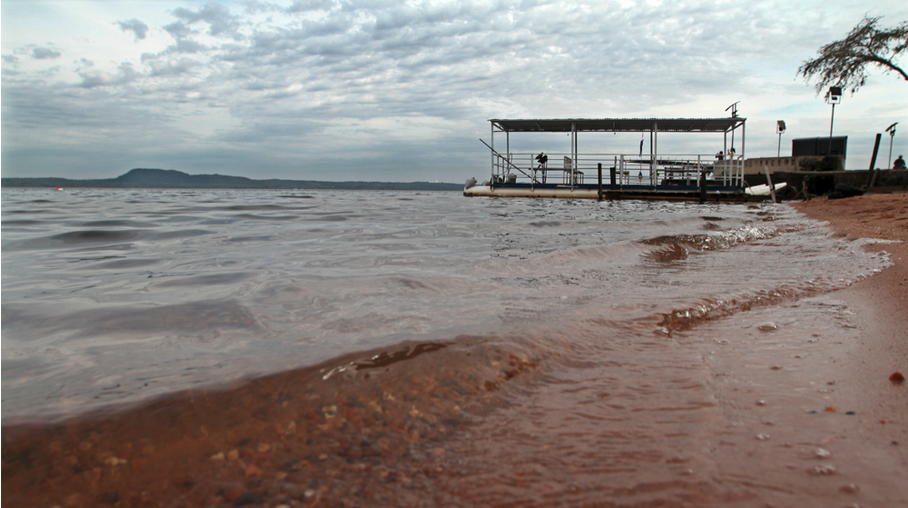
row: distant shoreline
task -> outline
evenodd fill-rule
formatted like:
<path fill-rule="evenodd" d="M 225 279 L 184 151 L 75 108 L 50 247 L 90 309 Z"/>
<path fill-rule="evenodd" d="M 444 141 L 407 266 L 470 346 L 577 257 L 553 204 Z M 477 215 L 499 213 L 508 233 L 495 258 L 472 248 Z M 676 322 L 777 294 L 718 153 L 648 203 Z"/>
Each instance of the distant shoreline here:
<path fill-rule="evenodd" d="M 428 182 L 373 182 L 357 181 L 335 182 L 308 180 L 295 180 L 273 179 L 257 180 L 249 178 L 214 174 L 208 175 L 192 175 L 174 170 L 150 169 L 136 168 L 116 178 L 108 179 L 71 179 L 58 177 L 0 178 L 1 187 L 20 188 L 147 188 L 187 189 L 293 189 L 310 190 L 388 190 L 421 191 L 453 191 L 462 190 L 463 184 Z"/>

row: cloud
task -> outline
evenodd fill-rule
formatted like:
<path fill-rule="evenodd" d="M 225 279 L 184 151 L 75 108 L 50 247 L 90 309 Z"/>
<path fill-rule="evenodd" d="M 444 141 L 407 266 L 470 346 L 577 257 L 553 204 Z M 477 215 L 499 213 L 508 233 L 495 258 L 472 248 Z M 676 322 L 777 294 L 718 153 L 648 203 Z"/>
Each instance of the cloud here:
<path fill-rule="evenodd" d="M 149 28 L 146 24 L 135 18 L 125 21 L 118 21 L 117 23 L 122 31 L 131 31 L 134 33 L 136 41 L 145 39 Z"/>
<path fill-rule="evenodd" d="M 191 4 L 168 11 L 169 3 L 143 2 L 132 20 L 110 22 L 135 33 L 137 42 L 152 30 L 136 19 L 153 19 L 174 41 L 141 54 L 137 45 L 125 45 L 114 52 L 80 54 L 73 46 L 45 43 L 46 56 L 72 53 L 74 65 L 54 72 L 37 66 L 38 46 L 23 38 L 3 58 L 21 56 L 14 73 L 4 74 L 3 93 L 48 93 L 55 102 L 78 97 L 102 116 L 108 101 L 132 105 L 154 121 L 159 144 L 169 130 L 179 130 L 196 141 L 180 159 L 209 169 L 214 160 L 281 173 L 305 166 L 313 178 L 335 178 L 326 168 L 369 174 L 367 168 L 382 168 L 395 174 L 415 174 L 438 153 L 468 154 L 469 162 L 445 159 L 430 165 L 442 180 L 444 171 L 458 171 L 486 160 L 475 138 L 488 135 L 487 117 L 722 116 L 727 105 L 740 99 L 743 116 L 813 99 L 812 89 L 794 80 L 796 67 L 836 33 L 844 35 L 863 14 L 855 9 L 856 19 L 826 8 L 821 16 L 807 6 L 758 2 L 731 7 L 720 2 L 632 3 L 589 1 L 514 0 L 435 2 L 301 0 L 297 1 Z M 25 108 L 8 109 L 4 101 L 4 134 L 24 121 Z M 761 146 L 748 135 L 748 148 Z M 376 162 L 376 155 L 400 162 Z M 127 134 L 106 131 L 114 139 Z M 51 78 L 60 86 L 44 87 Z M 767 140 L 775 152 L 776 137 Z"/>
<path fill-rule="evenodd" d="M 54 59 L 59 58 L 62 54 L 61 52 L 44 47 L 37 47 L 33 49 L 32 54 L 33 58 L 41 60 L 44 59 Z"/>
<path fill-rule="evenodd" d="M 294 0 L 290 6 L 285 9 L 285 12 L 290 13 L 300 13 L 314 11 L 326 11 L 337 7 L 337 2 L 333 0 Z"/>
<path fill-rule="evenodd" d="M 179 39 L 187 37 L 191 35 L 194 31 L 186 24 L 182 22 L 178 21 L 163 26 L 164 30 L 166 31 L 174 37 Z"/>
<path fill-rule="evenodd" d="M 188 39 L 178 39 L 175 45 L 169 48 L 169 52 L 185 53 L 190 54 L 203 52 L 208 48 L 204 45 L 194 40 Z"/>
<path fill-rule="evenodd" d="M 83 88 L 110 87 L 124 85 L 132 82 L 140 77 L 135 71 L 130 63 L 124 61 L 119 67 L 117 72 L 113 74 L 99 70 L 81 71 L 78 74 L 82 77 L 82 81 L 78 86 Z"/>
<path fill-rule="evenodd" d="M 208 3 L 196 11 L 181 7 L 174 10 L 173 14 L 188 25 L 200 22 L 209 24 L 209 34 L 213 36 L 226 35 L 236 38 L 242 38 L 242 35 L 238 32 L 240 26 L 239 17 L 232 14 L 228 8 L 221 4 L 213 3 Z"/>
<path fill-rule="evenodd" d="M 155 59 L 148 62 L 148 64 L 151 68 L 151 76 L 156 77 L 179 75 L 189 73 L 192 69 L 202 65 L 197 61 L 186 57 L 182 57 L 178 59 Z"/>

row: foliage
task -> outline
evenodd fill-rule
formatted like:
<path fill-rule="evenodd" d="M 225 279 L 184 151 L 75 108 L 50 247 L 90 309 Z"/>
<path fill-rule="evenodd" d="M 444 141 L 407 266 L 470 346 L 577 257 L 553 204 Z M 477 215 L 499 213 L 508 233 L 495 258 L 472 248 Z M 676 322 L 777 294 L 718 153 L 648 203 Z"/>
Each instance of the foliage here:
<path fill-rule="evenodd" d="M 798 76 L 803 76 L 806 81 L 817 79 L 815 88 L 818 94 L 828 86 L 840 86 L 849 90 L 853 93 L 867 82 L 867 66 L 876 66 L 881 68 L 887 73 L 895 71 L 908 81 L 908 74 L 896 64 L 896 58 L 908 48 L 908 22 L 903 22 L 893 29 L 878 28 L 877 24 L 881 17 L 866 17 L 842 40 L 833 42 L 820 48 L 817 58 L 805 61 L 798 71 Z"/>

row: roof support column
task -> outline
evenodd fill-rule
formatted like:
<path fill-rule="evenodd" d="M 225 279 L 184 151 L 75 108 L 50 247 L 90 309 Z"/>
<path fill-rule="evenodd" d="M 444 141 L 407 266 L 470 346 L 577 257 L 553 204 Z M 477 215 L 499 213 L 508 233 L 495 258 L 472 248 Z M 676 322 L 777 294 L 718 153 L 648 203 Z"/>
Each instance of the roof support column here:
<path fill-rule="evenodd" d="M 572 121 L 571 128 L 572 128 L 571 135 L 571 167 L 570 182 L 573 186 L 576 182 L 576 173 L 578 168 L 577 161 L 577 134 L 576 123 Z"/>
<path fill-rule="evenodd" d="M 741 139 L 741 155 L 742 159 L 744 158 L 745 154 L 745 144 L 746 126 L 743 122 L 741 125 L 742 130 Z"/>
<path fill-rule="evenodd" d="M 742 129 L 741 142 L 741 161 L 739 174 L 743 183 L 743 168 L 745 156 L 745 145 L 746 125 L 742 121 L 741 125 Z M 775 199 L 774 196 L 773 194 L 773 199 Z"/>
<path fill-rule="evenodd" d="M 495 152 L 494 148 L 495 144 L 495 122 L 490 122 L 491 136 L 490 134 L 491 140 L 491 145 L 492 149 L 490 153 L 491 174 L 493 178 L 491 183 L 494 184 L 495 166 Z"/>
<path fill-rule="evenodd" d="M 658 166 L 658 122 L 654 122 L 654 141 L 653 158 Z"/>

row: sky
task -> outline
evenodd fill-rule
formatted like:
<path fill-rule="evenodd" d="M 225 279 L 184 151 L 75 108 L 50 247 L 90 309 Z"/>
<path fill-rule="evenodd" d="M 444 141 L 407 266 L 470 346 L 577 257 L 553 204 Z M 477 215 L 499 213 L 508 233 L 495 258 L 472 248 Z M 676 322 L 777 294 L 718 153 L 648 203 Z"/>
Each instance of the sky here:
<path fill-rule="evenodd" d="M 908 19 L 908 4 L 904 0 L 856 1 L 774 1 L 492 0 L 488 1 L 312 0 L 231 1 L 1 0 L 0 5 L 0 124 L 0 171 L 3 177 L 115 178 L 133 168 L 174 169 L 188 173 L 325 181 L 435 181 L 461 183 L 471 176 L 483 181 L 491 173 L 489 151 L 479 140 L 490 141 L 490 118 L 716 118 L 730 115 L 725 109 L 737 101 L 738 115 L 746 119 L 745 157 L 772 157 L 780 150 L 775 121 L 784 119 L 788 129 L 781 137 L 781 154 L 790 154 L 791 139 L 833 134 L 848 136 L 847 169 L 868 169 L 876 133 L 884 133 L 877 166 L 885 167 L 891 140 L 893 155 L 908 154 L 908 80 L 873 68 L 866 85 L 832 109 L 810 84 L 797 76 L 797 68 L 823 45 L 843 38 L 865 16 L 882 16 L 881 25 L 890 28 Z M 658 139 L 660 153 L 715 153 L 722 148 L 722 134 L 662 135 Z M 580 153 L 635 153 L 641 135 L 581 134 L 577 140 Z M 570 138 L 562 134 L 511 136 L 511 151 L 570 152 Z M 883 131 L 893 122 L 901 122 L 893 139 Z"/>

